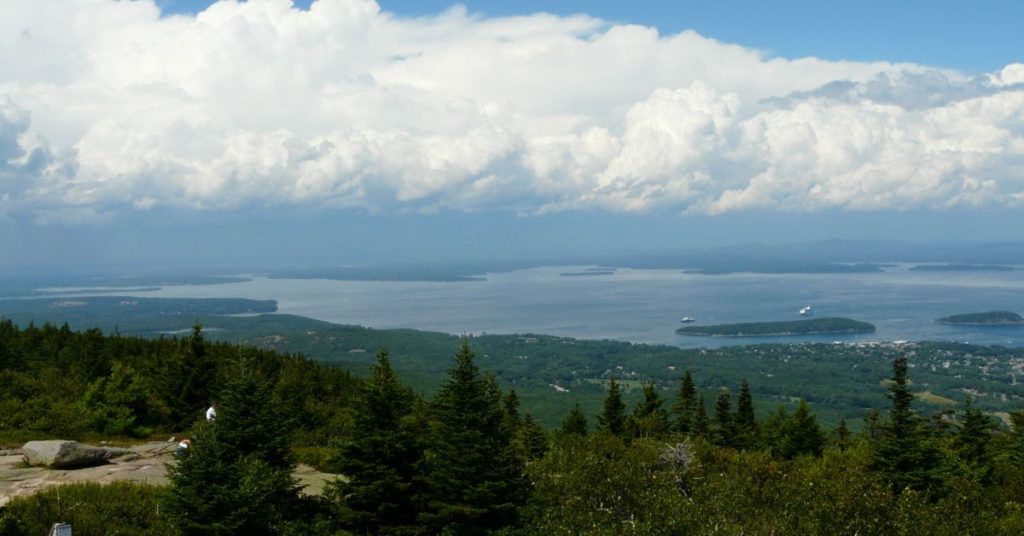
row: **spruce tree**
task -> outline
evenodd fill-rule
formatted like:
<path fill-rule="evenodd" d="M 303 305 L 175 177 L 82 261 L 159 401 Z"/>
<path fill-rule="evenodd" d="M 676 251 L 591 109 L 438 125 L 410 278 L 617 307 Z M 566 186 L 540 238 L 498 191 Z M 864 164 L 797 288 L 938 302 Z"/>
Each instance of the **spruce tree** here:
<path fill-rule="evenodd" d="M 353 421 L 351 438 L 340 446 L 336 456 L 335 466 L 348 480 L 337 480 L 328 485 L 327 495 L 336 505 L 341 523 L 355 533 L 388 534 L 413 532 L 416 528 L 416 513 L 415 505 L 417 470 L 421 457 L 421 449 L 416 436 L 410 432 L 407 420 L 412 411 L 414 396 L 408 389 L 400 384 L 391 366 L 387 351 L 382 349 L 377 353 L 377 361 L 367 382 L 363 385 L 352 409 Z"/>
<path fill-rule="evenodd" d="M 236 378 L 230 381 L 222 394 L 217 413 L 216 426 L 217 437 L 229 449 L 234 450 L 238 457 L 254 455 L 274 467 L 290 469 L 295 466 L 288 439 L 290 431 L 288 427 L 289 419 L 277 413 L 271 403 L 272 387 L 268 380 L 262 377 L 254 370 L 248 357 L 244 356 Z"/>
<path fill-rule="evenodd" d="M 920 490 L 929 488 L 936 483 L 935 471 L 939 462 L 939 456 L 934 446 L 927 444 L 922 432 L 919 419 L 912 410 L 911 404 L 914 397 L 908 388 L 907 361 L 905 357 L 900 357 L 893 360 L 893 376 L 888 395 L 892 403 L 889 420 L 881 429 L 880 436 L 875 445 L 873 467 L 884 474 L 894 492 L 899 493 L 908 488 Z"/>
<path fill-rule="evenodd" d="M 675 418 L 675 430 L 683 434 L 690 434 L 693 426 L 694 412 L 696 401 L 696 389 L 690 371 L 686 370 L 683 376 L 673 409 L 673 414 Z"/>
<path fill-rule="evenodd" d="M 733 418 L 731 406 L 731 392 L 726 388 L 721 388 L 716 399 L 715 412 L 715 435 L 716 443 L 722 446 L 732 446 L 735 438 Z"/>
<path fill-rule="evenodd" d="M 637 404 L 629 420 L 634 437 L 660 437 L 667 433 L 669 428 L 667 415 L 662 406 L 664 402 L 661 398 L 654 383 L 650 382 L 642 385 L 643 397 Z"/>
<path fill-rule="evenodd" d="M 518 507 L 524 502 L 526 494 L 522 462 L 515 456 L 504 420 L 500 392 L 493 381 L 480 375 L 467 339 L 463 337 L 456 359 L 456 363 L 431 403 L 432 431 L 424 459 L 426 489 L 421 499 L 425 509 L 418 518 L 434 533 L 473 534 L 499 529 L 515 522 Z"/>
<path fill-rule="evenodd" d="M 1024 410 L 1010 412 L 1010 419 L 1012 424 L 1009 434 L 1009 449 L 1007 455 L 1010 460 L 1019 464 L 1024 464 Z"/>
<path fill-rule="evenodd" d="M 840 420 L 833 432 L 834 439 L 833 444 L 841 451 L 845 451 L 849 446 L 851 434 L 844 417 L 840 417 Z"/>
<path fill-rule="evenodd" d="M 544 431 L 531 415 L 527 414 L 523 420 L 517 434 L 516 441 L 518 445 L 518 450 L 523 453 L 524 458 L 529 461 L 540 459 L 547 452 L 548 446 L 548 441 L 547 436 Z"/>
<path fill-rule="evenodd" d="M 618 383 L 613 376 L 609 382 L 608 392 L 604 401 L 602 413 L 598 416 L 599 429 L 616 436 L 622 437 L 625 433 L 626 425 L 625 407 Z"/>
<path fill-rule="evenodd" d="M 743 378 L 737 402 L 737 408 L 734 421 L 735 439 L 735 443 L 738 448 L 752 448 L 757 444 L 759 432 L 754 410 L 752 398 L 747 380 Z"/>
<path fill-rule="evenodd" d="M 282 425 L 282 420 L 269 405 L 270 385 L 244 365 L 225 387 L 217 421 L 200 422 L 195 429 L 188 455 L 168 470 L 171 487 L 167 502 L 168 515 L 184 534 L 276 534 L 288 529 L 296 517 L 300 487 L 291 475 L 294 465 L 288 450 L 287 432 Z"/>
<path fill-rule="evenodd" d="M 790 417 L 784 406 L 779 405 L 773 413 L 767 418 L 762 429 L 762 434 L 764 442 L 769 449 L 772 455 L 776 457 L 783 457 L 783 452 L 789 431 L 790 425 Z"/>
<path fill-rule="evenodd" d="M 706 409 L 706 405 L 703 392 L 698 393 L 696 405 L 694 412 L 694 418 L 692 426 L 692 435 L 702 438 L 710 438 L 710 427 Z"/>
<path fill-rule="evenodd" d="M 994 426 L 991 419 L 974 406 L 972 398 L 968 396 L 966 400 L 963 415 L 962 424 L 956 439 L 956 443 L 962 460 L 964 460 L 977 478 L 984 481 L 988 479 L 992 470 L 990 457 L 988 451 L 988 446 Z"/>
<path fill-rule="evenodd" d="M 790 459 L 800 455 L 810 454 L 816 456 L 820 456 L 825 445 L 826 436 L 818 424 L 816 418 L 811 412 L 806 401 L 801 400 L 797 408 L 784 427 L 785 431 L 780 453 L 785 459 Z"/>
<path fill-rule="evenodd" d="M 587 419 L 578 401 L 577 401 L 572 410 L 563 422 L 561 428 L 561 433 L 568 435 L 574 435 L 585 436 L 588 432 L 588 424 Z"/>
<path fill-rule="evenodd" d="M 191 336 L 181 341 L 178 361 L 169 373 L 170 388 L 177 394 L 174 404 L 178 429 L 183 429 L 193 422 L 196 416 L 213 401 L 217 376 L 217 364 L 208 353 L 201 325 L 198 321 L 194 324 Z"/>
<path fill-rule="evenodd" d="M 882 431 L 881 422 L 881 413 L 876 409 L 869 410 L 864 419 L 864 423 L 863 434 L 869 441 L 874 442 L 880 439 Z"/>
<path fill-rule="evenodd" d="M 508 393 L 503 400 L 503 421 L 508 432 L 513 436 L 517 433 L 522 421 L 519 412 L 520 402 L 517 394 L 514 389 L 510 389 Z"/>

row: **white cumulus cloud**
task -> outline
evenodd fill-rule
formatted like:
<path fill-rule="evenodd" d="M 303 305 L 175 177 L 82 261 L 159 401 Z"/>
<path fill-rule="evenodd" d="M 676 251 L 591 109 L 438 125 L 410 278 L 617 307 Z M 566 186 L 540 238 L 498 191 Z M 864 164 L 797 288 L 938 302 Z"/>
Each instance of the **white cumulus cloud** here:
<path fill-rule="evenodd" d="M 757 209 L 796 211 L 1015 206 L 1024 201 L 1024 64 L 973 76 L 918 65 L 775 58 L 742 46 L 714 41 L 691 31 L 665 36 L 652 28 L 612 23 L 583 15 L 483 18 L 457 7 L 431 17 L 405 18 L 385 12 L 369 0 L 316 0 L 308 11 L 294 8 L 288 0 L 219 1 L 196 16 L 163 16 L 152 0 L 51 0 L 44 2 L 7 2 L 0 6 L 0 214 L 34 214 L 41 223 L 71 219 L 165 206 L 212 210 L 270 206 L 320 206 L 392 211 L 511 209 L 524 213 L 594 208 L 617 211 L 671 210 L 712 213 Z"/>

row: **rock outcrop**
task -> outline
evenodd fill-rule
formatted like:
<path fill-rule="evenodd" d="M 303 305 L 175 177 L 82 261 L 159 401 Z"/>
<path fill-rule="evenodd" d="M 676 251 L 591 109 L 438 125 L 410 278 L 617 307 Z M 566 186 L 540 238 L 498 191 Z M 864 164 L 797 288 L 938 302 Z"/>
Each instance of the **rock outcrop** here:
<path fill-rule="evenodd" d="M 41 466 L 25 467 L 25 459 L 20 449 L 9 449 L 6 455 L 0 455 L 0 508 L 14 497 L 28 495 L 51 486 L 79 482 L 109 483 L 114 482 L 131 482 L 153 485 L 167 485 L 167 465 L 175 463 L 174 453 L 178 443 L 174 441 L 162 441 L 135 445 L 128 449 L 98 448 L 108 453 L 107 463 L 95 466 L 75 469 L 57 469 Z M 336 475 L 317 471 L 305 465 L 299 465 L 293 474 L 303 487 L 306 494 L 317 495 L 322 493 L 326 483 L 335 479 Z"/>
<path fill-rule="evenodd" d="M 30 441 L 20 449 L 26 463 L 31 466 L 42 466 L 61 469 L 85 467 L 101 464 L 112 458 L 132 453 L 125 449 L 95 447 L 83 445 L 75 441 L 61 440 L 48 440 L 44 441 Z"/>

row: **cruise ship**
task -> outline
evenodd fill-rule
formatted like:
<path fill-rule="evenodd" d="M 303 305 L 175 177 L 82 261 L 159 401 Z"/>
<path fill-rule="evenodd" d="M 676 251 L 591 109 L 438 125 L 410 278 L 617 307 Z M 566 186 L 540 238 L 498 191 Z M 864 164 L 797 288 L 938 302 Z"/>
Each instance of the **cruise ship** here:
<path fill-rule="evenodd" d="M 812 315 L 812 306 L 808 305 L 799 310 L 799 314 L 802 316 L 808 316 Z"/>
<path fill-rule="evenodd" d="M 688 316 L 684 316 L 680 321 L 680 322 L 685 324 L 695 322 L 694 318 Z"/>

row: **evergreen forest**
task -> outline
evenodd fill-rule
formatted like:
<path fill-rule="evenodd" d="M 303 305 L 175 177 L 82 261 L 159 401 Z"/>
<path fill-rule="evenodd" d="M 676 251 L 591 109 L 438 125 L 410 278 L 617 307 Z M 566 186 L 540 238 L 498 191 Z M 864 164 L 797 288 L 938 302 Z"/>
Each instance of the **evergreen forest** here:
<path fill-rule="evenodd" d="M 808 401 L 758 408 L 754 383 L 742 380 L 709 396 L 691 370 L 681 370 L 670 391 L 651 381 L 640 382 L 632 399 L 624 397 L 626 379 L 609 375 L 598 412 L 587 411 L 578 402 L 565 405 L 560 425 L 546 428 L 522 404 L 516 389 L 504 388 L 495 375 L 481 366 L 470 337 L 456 341 L 439 386 L 427 397 L 403 383 L 387 350 L 379 348 L 365 378 L 300 356 L 207 340 L 198 324 L 187 337 L 148 339 L 47 325 L 20 327 L 0 321 L 0 443 L 9 446 L 33 437 L 130 442 L 182 432 L 194 440 L 189 453 L 170 468 L 170 486 L 74 484 L 11 500 L 0 512 L 0 535 L 43 534 L 58 515 L 73 523 L 77 534 L 905 534 L 1024 534 L 1024 412 L 1010 412 L 1007 424 L 982 411 L 970 398 L 956 408 L 930 412 L 911 389 L 914 371 L 905 355 L 892 358 L 884 392 L 856 429 L 844 419 L 825 427 Z M 321 496 L 305 495 L 291 472 L 299 461 L 339 475 Z M 210 401 L 218 402 L 218 419 L 208 423 L 201 414 Z"/>

